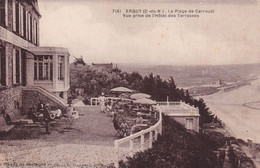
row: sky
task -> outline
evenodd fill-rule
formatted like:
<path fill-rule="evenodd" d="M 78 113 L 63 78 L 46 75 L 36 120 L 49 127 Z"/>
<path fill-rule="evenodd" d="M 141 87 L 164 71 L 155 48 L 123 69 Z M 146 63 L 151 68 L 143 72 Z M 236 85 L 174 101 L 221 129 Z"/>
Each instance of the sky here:
<path fill-rule="evenodd" d="M 40 46 L 50 46 L 65 47 L 69 49 L 72 62 L 74 57 L 83 57 L 84 61 L 88 63 L 122 63 L 141 64 L 164 65 L 193 65 L 208 64 L 212 65 L 227 64 L 260 63 L 260 5 L 253 1 L 247 2 L 240 0 L 236 1 L 216 0 L 209 1 L 205 0 L 198 1 L 194 0 L 192 4 L 186 0 L 185 3 L 165 1 L 155 2 L 151 0 L 135 1 L 125 0 L 127 1 L 114 0 L 106 1 L 100 0 L 96 1 L 86 0 L 38 0 L 41 15 L 40 24 Z M 178 9 L 183 10 L 214 10 L 214 13 L 206 14 L 200 14 L 199 18 L 124 18 L 122 13 L 125 13 L 126 9 L 142 9 L 155 10 L 162 9 L 166 11 Z M 111 12 L 114 9 L 121 9 L 121 14 Z"/>

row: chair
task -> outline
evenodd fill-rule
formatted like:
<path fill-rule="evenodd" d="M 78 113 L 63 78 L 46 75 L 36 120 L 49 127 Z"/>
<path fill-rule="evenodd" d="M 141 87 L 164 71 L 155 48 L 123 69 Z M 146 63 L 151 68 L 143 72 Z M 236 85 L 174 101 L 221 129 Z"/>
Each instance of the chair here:
<path fill-rule="evenodd" d="M 17 118 L 15 114 L 16 113 L 11 112 L 7 114 L 7 116 L 8 114 L 10 118 L 12 123 L 20 123 L 20 119 Z"/>
<path fill-rule="evenodd" d="M 7 125 L 6 121 L 5 121 L 4 117 L 0 117 L 0 132 L 9 132 L 13 127 L 14 129 L 14 125 Z"/>
<path fill-rule="evenodd" d="M 116 136 L 117 135 L 122 136 L 122 131 L 117 121 L 115 120 L 113 120 L 113 124 L 115 129 L 117 132 Z"/>
<path fill-rule="evenodd" d="M 126 130 L 124 130 L 120 127 L 118 122 L 116 121 L 118 120 L 113 120 L 113 124 L 116 131 L 118 132 L 115 134 L 121 137 L 124 137 L 124 135 L 126 132 Z"/>

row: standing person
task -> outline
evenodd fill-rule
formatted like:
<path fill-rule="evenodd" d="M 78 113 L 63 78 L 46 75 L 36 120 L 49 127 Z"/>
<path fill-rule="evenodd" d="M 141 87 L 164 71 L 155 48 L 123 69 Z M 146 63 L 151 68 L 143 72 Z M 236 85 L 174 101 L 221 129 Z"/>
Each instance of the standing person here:
<path fill-rule="evenodd" d="M 99 98 L 100 107 L 100 111 L 101 113 L 105 113 L 105 108 L 106 108 L 105 104 L 105 100 L 104 93 L 102 93 L 102 94 Z"/>
<path fill-rule="evenodd" d="M 46 134 L 50 134 L 49 129 L 50 115 L 49 111 L 50 113 L 50 108 L 49 104 L 46 104 L 44 107 L 43 119 L 44 119 L 46 131 Z"/>
<path fill-rule="evenodd" d="M 42 100 L 40 100 L 39 104 L 37 106 L 37 112 L 39 115 L 38 116 L 40 120 L 41 124 L 43 124 L 44 120 L 43 122 L 44 119 L 40 117 L 42 113 L 43 115 L 44 111 L 44 106 L 45 106 Z"/>

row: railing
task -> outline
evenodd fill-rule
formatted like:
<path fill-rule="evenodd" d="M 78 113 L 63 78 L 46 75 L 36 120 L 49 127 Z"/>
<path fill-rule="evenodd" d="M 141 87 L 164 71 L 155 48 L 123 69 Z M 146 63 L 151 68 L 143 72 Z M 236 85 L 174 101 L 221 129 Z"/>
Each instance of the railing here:
<path fill-rule="evenodd" d="M 105 97 L 105 100 L 108 101 L 115 102 L 119 100 L 129 102 L 133 100 L 129 99 L 116 97 Z M 99 105 L 100 101 L 99 98 L 95 97 L 90 99 L 91 106 L 94 106 Z"/>
<path fill-rule="evenodd" d="M 68 105 L 67 104 L 64 99 L 58 97 L 53 94 L 49 91 L 44 88 L 43 88 L 39 86 L 28 86 L 21 88 L 26 91 L 26 90 L 29 91 L 33 91 L 33 90 L 37 91 L 41 93 L 47 97 L 54 101 L 58 104 L 65 109 L 66 109 Z"/>
<path fill-rule="evenodd" d="M 157 123 L 151 127 L 149 128 L 136 133 L 121 139 L 117 140 L 114 141 L 114 147 L 115 145 L 114 154 L 114 166 L 117 168 L 119 167 L 119 160 L 121 160 L 125 159 L 125 157 L 129 156 L 133 156 L 133 154 L 139 151 L 144 151 L 145 149 L 152 148 L 152 145 L 153 141 L 157 140 L 157 138 L 158 134 L 162 135 L 162 116 L 160 108 L 159 111 L 159 119 Z M 122 156 L 123 158 L 119 157 Z"/>
<path fill-rule="evenodd" d="M 198 108 L 193 107 L 195 106 L 190 106 L 190 105 L 185 103 L 185 102 L 180 101 L 176 101 L 168 102 L 164 101 L 166 102 L 158 102 L 158 106 L 162 107 L 161 108 L 166 114 L 168 109 L 169 110 L 172 112 L 170 113 L 183 114 L 191 113 L 198 114 L 199 112 Z M 176 106 L 176 108 L 172 108 L 174 107 L 172 106 Z M 179 106 L 180 109 L 177 108 Z"/>
<path fill-rule="evenodd" d="M 158 102 L 157 102 L 159 106 L 166 105 L 170 106 L 169 105 L 171 106 L 176 105 L 181 105 L 181 102 L 179 101 L 167 101 L 169 102 L 165 101 L 160 101 Z"/>

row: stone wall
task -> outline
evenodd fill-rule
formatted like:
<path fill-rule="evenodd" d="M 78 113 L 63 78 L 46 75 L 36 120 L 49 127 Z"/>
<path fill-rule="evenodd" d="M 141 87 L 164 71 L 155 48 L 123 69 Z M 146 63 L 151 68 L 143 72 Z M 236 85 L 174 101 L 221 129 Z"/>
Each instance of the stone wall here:
<path fill-rule="evenodd" d="M 36 90 L 23 90 L 22 93 L 23 106 L 23 110 L 27 113 L 33 105 L 35 105 L 39 104 L 40 100 L 45 104 L 47 103 L 50 104 L 51 108 L 61 109 L 63 113 L 66 111 L 66 107 L 63 106 L 56 101 L 55 101 L 49 97 L 40 92 Z"/>
<path fill-rule="evenodd" d="M 6 113 L 13 112 L 15 112 L 17 114 L 21 114 L 22 106 L 22 94 L 21 87 L 16 86 L 18 87 L 13 87 L 7 88 L 0 90 L 0 112 L 1 114 L 4 108 L 6 112 Z"/>

